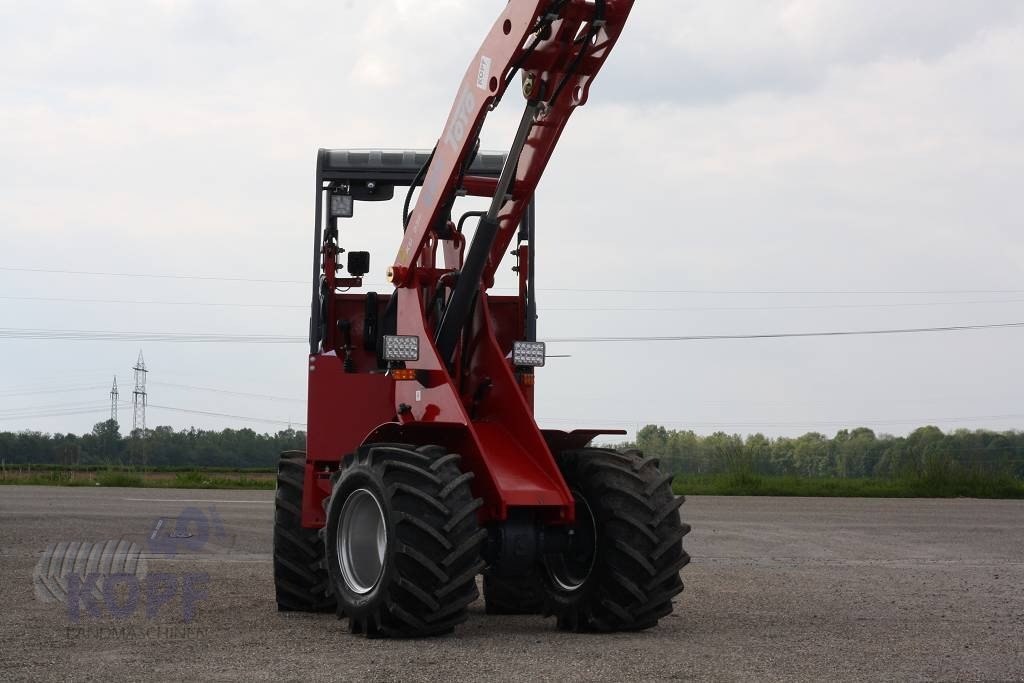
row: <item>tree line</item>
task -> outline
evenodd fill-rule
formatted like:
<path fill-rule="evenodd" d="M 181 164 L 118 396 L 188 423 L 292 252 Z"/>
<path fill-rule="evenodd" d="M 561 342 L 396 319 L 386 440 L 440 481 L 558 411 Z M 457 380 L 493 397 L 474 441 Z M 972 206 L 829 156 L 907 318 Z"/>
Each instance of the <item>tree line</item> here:
<path fill-rule="evenodd" d="M 812 431 L 798 437 L 767 437 L 762 434 L 743 436 L 718 432 L 704 437 L 689 430 L 671 430 L 661 426 L 648 425 L 639 430 L 636 441 L 627 445 L 660 457 L 664 470 L 684 474 L 711 474 L 740 471 L 768 475 L 793 475 L 809 477 L 890 477 L 940 474 L 954 470 L 1009 475 L 1024 479 L 1024 432 L 1016 431 L 1001 432 L 960 429 L 947 433 L 935 426 L 920 427 L 906 436 L 878 435 L 869 428 L 843 429 L 833 437 Z"/>
<path fill-rule="evenodd" d="M 959 429 L 946 434 L 936 426 L 921 427 L 906 436 L 878 435 L 869 428 L 843 429 L 831 437 L 813 431 L 798 437 L 767 437 L 761 433 L 745 436 L 720 432 L 704 436 L 689 430 L 673 430 L 649 424 L 638 431 L 635 442 L 621 444 L 661 458 L 663 470 L 679 474 L 713 474 L 738 471 L 769 475 L 852 478 L 934 474 L 952 470 L 1007 474 L 1024 479 L 1024 432 Z M 194 428 L 176 430 L 166 425 L 122 436 L 116 421 L 98 422 L 91 432 L 82 435 L 28 431 L 0 433 L 0 463 L 19 464 L 142 465 L 157 467 L 275 467 L 281 451 L 305 449 L 305 432 L 287 429 L 270 434 L 247 429 L 202 430 Z"/>
<path fill-rule="evenodd" d="M 0 432 L 0 462 L 24 464 L 137 465 L 156 467 L 276 467 L 280 453 L 285 450 L 305 450 L 306 433 L 289 428 L 273 434 L 259 433 L 247 428 L 216 431 L 192 428 L 177 430 L 167 426 L 159 426 L 142 433 L 138 430 L 122 437 L 117 421 L 108 420 L 95 425 L 92 431 L 81 435 L 56 433 L 48 434 L 34 431 Z"/>

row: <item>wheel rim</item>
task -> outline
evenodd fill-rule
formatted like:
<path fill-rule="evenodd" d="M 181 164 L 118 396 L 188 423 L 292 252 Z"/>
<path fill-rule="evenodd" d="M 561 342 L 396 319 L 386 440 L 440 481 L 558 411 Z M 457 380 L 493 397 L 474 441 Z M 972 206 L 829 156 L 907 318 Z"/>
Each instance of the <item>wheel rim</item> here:
<path fill-rule="evenodd" d="M 383 572 L 384 560 L 387 544 L 387 532 L 383 509 L 377 497 L 367 489 L 357 489 L 350 494 L 343 505 L 339 518 L 336 548 L 339 566 L 343 579 L 348 589 L 357 594 L 370 593 L 377 585 Z"/>
<path fill-rule="evenodd" d="M 578 491 L 573 490 L 572 493 L 576 503 L 576 520 L 567 550 L 559 555 L 549 557 L 546 563 L 547 571 L 554 584 L 563 591 L 568 592 L 579 590 L 590 576 L 596 560 L 597 536 L 597 528 L 596 521 L 589 503 Z"/>

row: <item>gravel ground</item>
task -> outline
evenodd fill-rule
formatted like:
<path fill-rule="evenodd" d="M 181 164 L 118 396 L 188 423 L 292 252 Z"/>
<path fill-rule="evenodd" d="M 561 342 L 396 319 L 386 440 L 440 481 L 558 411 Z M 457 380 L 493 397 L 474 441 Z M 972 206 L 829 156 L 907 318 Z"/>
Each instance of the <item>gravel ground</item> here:
<path fill-rule="evenodd" d="M 687 586 L 671 616 L 646 633 L 579 635 L 556 632 L 551 618 L 484 616 L 482 600 L 473 605 L 469 621 L 448 638 L 407 641 L 371 641 L 349 635 L 343 622 L 329 615 L 278 614 L 274 607 L 271 560 L 272 492 L 2 487 L 0 491 L 0 567 L 6 580 L 0 583 L 0 679 L 303 680 L 554 680 L 775 679 L 1024 680 L 1024 503 L 1008 501 L 692 497 L 682 509 L 693 528 L 686 545 L 695 560 L 682 573 Z M 84 614 L 74 623 L 65 605 L 41 601 L 34 589 L 34 572 L 47 545 L 64 541 L 93 542 L 124 539 L 146 548 L 153 532 L 166 543 L 180 516 L 204 519 L 210 531 L 205 539 L 197 522 L 188 527 L 194 536 L 176 541 L 176 555 L 146 557 L 148 576 L 139 583 L 142 596 L 157 573 L 169 573 L 178 591 L 148 619 L 144 599 L 133 602 L 129 580 L 111 597 L 129 615 L 113 618 L 100 601 L 101 617 Z M 182 612 L 187 601 L 196 606 L 194 618 L 186 624 Z M 184 580 L 191 581 L 191 601 L 181 597 Z"/>

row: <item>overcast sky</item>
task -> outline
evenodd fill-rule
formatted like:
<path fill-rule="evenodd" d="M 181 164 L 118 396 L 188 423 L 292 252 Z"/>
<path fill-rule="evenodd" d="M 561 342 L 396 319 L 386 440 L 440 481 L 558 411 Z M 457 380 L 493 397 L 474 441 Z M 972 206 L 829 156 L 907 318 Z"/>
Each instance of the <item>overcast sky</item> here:
<path fill-rule="evenodd" d="M 1024 322 L 1024 2 L 811 0 L 733 2 L 640 0 L 584 107 L 572 119 L 537 191 L 541 337 L 734 334 L 875 329 Z M 318 147 L 430 148 L 439 135 L 464 70 L 503 4 L 503 0 L 271 2 L 0 2 L 0 328 L 289 335 L 306 334 L 315 152 Z M 553 358 L 539 374 L 537 412 L 543 426 L 635 428 L 649 422 L 696 430 L 783 435 L 864 425 L 895 434 L 929 423 L 946 428 L 1020 428 L 1024 423 L 1024 327 L 964 332 L 825 338 L 549 345 Z M 148 425 L 277 428 L 305 422 L 305 344 L 141 343 L 150 374 Z M 118 375 L 122 424 L 130 428 L 131 370 L 140 342 L 0 339 L 0 428 L 82 432 L 107 416 L 110 379 Z M 401 205 L 359 205 L 342 232 L 345 247 L 372 250 L 371 280 L 380 283 L 398 245 Z M 486 149 L 506 148 L 520 102 L 508 97 L 482 138 Z M 32 269 L 278 280 L 259 282 L 27 272 Z M 169 408 L 244 416 L 265 422 L 173 411 Z"/>

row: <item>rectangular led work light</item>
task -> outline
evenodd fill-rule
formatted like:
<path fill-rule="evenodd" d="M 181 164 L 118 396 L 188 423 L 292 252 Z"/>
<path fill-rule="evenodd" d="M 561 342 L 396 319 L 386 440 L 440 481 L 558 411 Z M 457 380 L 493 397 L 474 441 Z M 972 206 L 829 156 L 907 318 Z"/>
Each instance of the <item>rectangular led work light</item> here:
<path fill-rule="evenodd" d="M 412 335 L 383 335 L 383 356 L 386 361 L 417 361 L 419 357 L 419 341 L 418 336 Z"/>
<path fill-rule="evenodd" d="M 522 366 L 543 367 L 545 363 L 546 348 L 544 342 L 528 341 L 515 341 L 513 345 L 512 356 L 513 364 L 517 366 Z"/>

